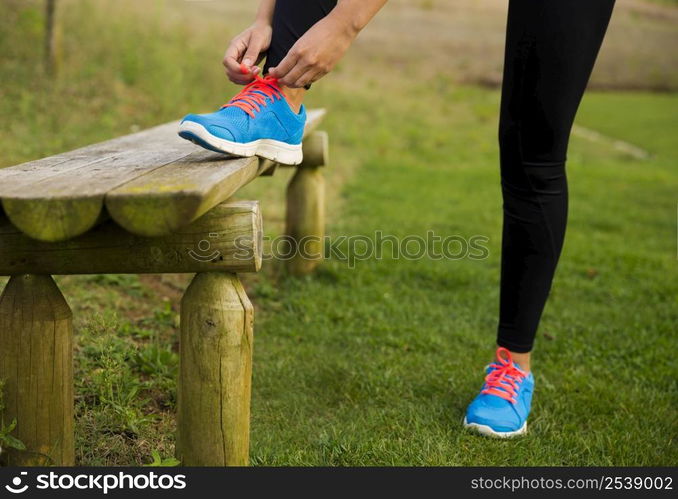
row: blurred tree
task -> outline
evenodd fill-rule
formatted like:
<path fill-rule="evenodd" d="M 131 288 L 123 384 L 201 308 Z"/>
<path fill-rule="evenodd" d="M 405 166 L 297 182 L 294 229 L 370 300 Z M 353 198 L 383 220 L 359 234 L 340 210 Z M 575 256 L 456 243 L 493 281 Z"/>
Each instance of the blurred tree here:
<path fill-rule="evenodd" d="M 56 0 L 46 0 L 45 31 L 45 55 L 45 68 L 47 73 L 51 75 L 56 75 L 56 64 L 55 32 Z"/>

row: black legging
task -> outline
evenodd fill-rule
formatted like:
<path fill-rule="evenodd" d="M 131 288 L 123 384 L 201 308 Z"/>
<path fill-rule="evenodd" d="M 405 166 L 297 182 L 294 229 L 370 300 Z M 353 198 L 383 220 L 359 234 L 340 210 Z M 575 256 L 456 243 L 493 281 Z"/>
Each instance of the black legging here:
<path fill-rule="evenodd" d="M 504 202 L 500 312 L 497 344 L 516 352 L 529 352 L 532 348 L 538 324 L 546 301 L 563 244 L 567 219 L 568 195 L 565 165 L 568 142 L 574 118 L 588 81 L 614 6 L 614 0 L 510 0 L 499 133 L 502 187 Z"/>
<path fill-rule="evenodd" d="M 509 9 L 499 134 L 504 217 L 502 252 L 500 313 L 497 344 L 516 352 L 529 352 L 532 348 L 537 328 L 551 285 L 565 235 L 568 199 L 565 169 L 566 153 L 572 124 L 605 33 L 614 5 L 614 0 L 509 0 Z M 273 39 L 266 66 L 276 66 L 300 36 L 336 6 L 336 0 L 277 0 L 273 24 Z"/>
<path fill-rule="evenodd" d="M 325 17 L 337 5 L 337 0 L 277 0 L 276 2 L 273 20 L 273 35 L 270 47 L 268 51 L 264 72 L 267 72 L 269 68 L 277 66 L 300 37 L 321 19 Z"/>

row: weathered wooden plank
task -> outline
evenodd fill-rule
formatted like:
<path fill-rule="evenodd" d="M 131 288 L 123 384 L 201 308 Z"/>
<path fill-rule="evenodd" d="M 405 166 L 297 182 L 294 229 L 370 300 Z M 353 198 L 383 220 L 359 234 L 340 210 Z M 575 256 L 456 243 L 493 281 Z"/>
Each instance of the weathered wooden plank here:
<path fill-rule="evenodd" d="M 259 169 L 261 176 L 273 176 L 277 168 L 278 164 L 270 160 L 263 158 L 259 158 Z"/>
<path fill-rule="evenodd" d="M 311 133 L 316 130 L 323 120 L 327 113 L 326 109 L 312 109 L 307 112 L 307 120 L 304 132 L 304 137 L 306 137 Z"/>
<path fill-rule="evenodd" d="M 177 417 L 178 421 L 177 455 L 185 466 L 243 466 L 248 464 L 253 330 L 253 308 L 237 276 L 225 273 L 213 272 L 197 274 L 184 295 L 181 305 L 181 330 Z"/>
<path fill-rule="evenodd" d="M 170 123 L 141 132 L 52 157 L 0 170 L 0 199 L 7 215 L 17 227 L 33 238 L 45 241 L 60 241 L 82 234 L 104 218 L 102 212 L 104 194 L 111 189 L 128 181 L 144 172 L 157 168 L 189 154 L 194 148 L 176 136 L 176 123 Z"/>
<path fill-rule="evenodd" d="M 329 163 L 329 137 L 326 131 L 315 131 L 307 137 L 303 144 L 303 161 L 300 167 L 310 167 L 327 166 Z"/>
<path fill-rule="evenodd" d="M 12 277 L 0 298 L 0 378 L 5 380 L 4 395 L 5 410 L 3 415 L 6 425 L 16 418 L 17 424 L 14 435 L 26 445 L 26 450 L 3 449 L 2 460 L 6 464 L 17 466 L 71 466 L 75 465 L 74 448 L 74 419 L 72 333 L 72 317 L 70 309 L 50 275 L 22 275 Z"/>
<path fill-rule="evenodd" d="M 84 233 L 101 221 L 104 196 L 110 190 L 138 176 L 144 172 L 155 169 L 187 155 L 188 151 L 184 147 L 168 148 L 159 150 L 127 151 L 101 161 L 96 162 L 32 183 L 6 190 L 1 197 L 2 205 L 7 216 L 24 233 L 37 240 L 52 242 L 67 240 Z"/>
<path fill-rule="evenodd" d="M 63 153 L 10 167 L 0 169 L 0 198 L 4 195 L 11 195 L 24 186 L 33 184 L 38 182 L 82 167 L 92 163 L 104 160 L 132 148 L 139 151 L 162 148 L 176 130 L 177 122 L 172 122 L 143 131 L 103 142 L 86 146 L 72 151 Z M 191 151 L 191 147 L 176 137 L 173 141 L 181 146 L 185 147 L 187 151 Z"/>
<path fill-rule="evenodd" d="M 174 162 L 155 172 L 137 179 L 107 194 L 105 201 L 108 212 L 117 223 L 132 233 L 151 237 L 169 234 L 202 215 L 216 205 L 232 196 L 237 190 L 258 176 L 259 164 L 257 158 L 228 158 L 222 154 L 200 150 L 179 161 Z"/>
<path fill-rule="evenodd" d="M 52 243 L 34 241 L 0 218 L 0 275 L 16 275 L 24 273 L 59 274 L 148 273 L 187 273 L 213 271 L 246 272 L 255 272 L 260 269 L 262 256 L 262 220 L 258 201 L 243 201 L 220 204 L 198 220 L 168 236 L 157 238 L 148 238 L 136 236 L 127 232 L 111 221 L 107 222 L 76 238 L 67 241 Z"/>
<path fill-rule="evenodd" d="M 217 204 L 229 198 L 238 190 L 266 170 L 271 168 L 270 162 L 260 162 L 255 158 L 246 158 L 234 159 L 217 153 L 199 152 L 189 157 L 165 166 L 139 177 L 108 193 L 105 201 L 108 212 L 115 221 L 132 233 L 147 236 L 161 236 L 172 232 L 202 215 Z M 325 115 L 325 110 L 309 110 L 305 136 L 311 134 L 319 125 Z"/>

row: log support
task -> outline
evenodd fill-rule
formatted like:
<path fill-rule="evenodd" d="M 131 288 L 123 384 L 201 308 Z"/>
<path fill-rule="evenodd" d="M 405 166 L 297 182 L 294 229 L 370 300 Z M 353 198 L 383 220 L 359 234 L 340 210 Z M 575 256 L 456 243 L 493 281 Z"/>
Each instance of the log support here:
<path fill-rule="evenodd" d="M 237 276 L 231 273 L 208 272 L 196 275 L 184 296 L 181 306 L 181 329 L 177 453 L 183 464 L 191 466 L 242 466 L 248 464 L 253 330 L 253 308 Z M 22 275 L 12 277 L 0 298 L 0 379 L 4 381 L 2 418 L 6 427 L 16 419 L 17 425 L 11 435 L 25 444 L 26 450 L 2 449 L 1 464 L 20 466 L 74 466 L 72 313 L 51 276 Z"/>
<path fill-rule="evenodd" d="M 325 181 L 320 168 L 328 164 L 328 136 L 326 132 L 314 132 L 304 141 L 304 161 L 297 169 L 287 187 L 286 236 L 290 244 L 290 252 L 287 262 L 288 272 L 293 275 L 303 275 L 311 273 L 323 259 L 325 228 Z"/>
<path fill-rule="evenodd" d="M 29 272 L 55 275 L 88 274 L 188 273 L 218 271 L 237 272 L 255 272 L 260 269 L 262 256 L 261 242 L 262 236 L 262 220 L 258 202 L 253 201 L 224 202 L 194 222 L 170 235 L 162 237 L 141 237 L 130 234 L 113 223 L 106 223 L 75 239 L 58 243 L 44 243 L 27 237 L 6 221 L 0 220 L 0 275 L 15 275 Z"/>
<path fill-rule="evenodd" d="M 178 421 L 177 456 L 185 466 L 243 466 L 248 464 L 253 327 L 253 308 L 237 276 L 229 273 L 209 272 L 196 275 L 183 297 L 181 308 L 180 370 L 178 388 Z"/>
<path fill-rule="evenodd" d="M 16 428 L 11 434 L 26 446 L 26 450 L 3 449 L 0 460 L 4 464 L 15 466 L 74 466 L 74 399 L 73 390 L 72 315 L 69 307 L 53 279 L 47 275 L 18 275 L 11 278 L 0 298 L 0 377 L 4 382 L 3 396 L 4 410 L 0 416 L 7 427 L 16 419 Z"/>

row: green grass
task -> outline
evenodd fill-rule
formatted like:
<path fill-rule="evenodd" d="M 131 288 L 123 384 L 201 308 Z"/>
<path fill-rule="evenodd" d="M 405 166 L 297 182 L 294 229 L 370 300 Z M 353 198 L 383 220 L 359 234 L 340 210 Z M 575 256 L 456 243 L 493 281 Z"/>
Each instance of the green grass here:
<path fill-rule="evenodd" d="M 369 135 L 346 138 L 356 144 L 363 162 L 352 181 L 344 189 L 344 211 L 331 227 L 332 235 L 374 234 L 375 229 L 403 237 L 432 230 L 441 235 L 487 235 L 491 254 L 486 261 L 368 260 L 351 269 L 341 262 L 328 261 L 316 276 L 306 280 L 277 282 L 274 296 L 253 296 L 259 306 L 254 381 L 253 458 L 257 464 L 607 465 L 676 464 L 676 365 L 672 352 L 677 340 L 676 217 L 678 182 L 674 169 L 676 146 L 661 137 L 675 127 L 676 98 L 639 95 L 589 95 L 584 104 L 581 123 L 613 132 L 617 118 L 633 124 L 623 137 L 651 150 L 656 158 L 643 162 L 631 160 L 601 146 L 574 140 L 570 156 L 571 202 L 570 231 L 553 295 L 545 314 L 535 354 L 537 389 L 530 435 L 519 443 L 492 442 L 466 434 L 458 427 L 465 408 L 479 385 L 481 368 L 490 357 L 496 319 L 500 231 L 500 206 L 494 137 L 497 95 L 472 89 L 449 88 L 426 102 L 401 99 L 378 112 Z M 401 96 L 425 91 L 415 86 Z M 348 135 L 337 127 L 333 137 Z M 634 133 L 635 123 L 644 133 Z M 332 114 L 341 122 L 341 111 Z"/>
<path fill-rule="evenodd" d="M 634 93 L 593 93 L 586 96 L 577 123 L 648 150 L 652 156 L 643 162 L 624 155 L 608 144 L 572 139 L 569 166 L 571 208 L 567 242 L 538 338 L 533 362 L 537 385 L 529 436 L 513 442 L 487 440 L 464 432 L 459 425 L 465 408 L 481 384 L 483 367 L 492 355 L 497 306 L 501 214 L 496 137 L 498 93 L 459 85 L 445 77 L 423 81 L 383 64 L 376 69 L 354 66 L 350 57 L 332 77 L 313 88 L 308 103 L 330 108 L 326 127 L 332 138 L 333 164 L 328 168 L 329 234 L 374 236 L 375 231 L 396 235 L 485 236 L 489 253 L 486 259 L 396 261 L 390 254 L 349 265 L 338 259 L 328 259 L 311 278 L 286 279 L 277 262 L 268 262 L 264 273 L 244 278 L 256 310 L 251 462 L 261 465 L 673 465 L 677 464 L 678 369 L 674 354 L 677 345 L 678 303 L 676 131 L 678 96 Z M 3 83 L 0 100 L 2 163 L 8 164 L 63 150 L 177 117 L 190 109 L 208 109 L 231 91 L 218 71 L 210 71 L 229 37 L 212 24 L 187 17 L 181 28 L 169 14 L 144 25 L 129 20 L 145 10 L 109 17 L 85 1 L 90 10 L 67 17 L 72 50 L 64 50 L 61 76 L 54 84 L 36 77 L 38 54 L 32 44 L 10 44 L 7 36 L 0 38 Z M 76 370 L 77 458 L 80 465 L 168 463 L 173 451 L 178 302 L 188 276 L 93 276 L 57 278 L 73 309 L 76 329 Z M 256 181 L 241 193 L 242 198 L 262 199 L 268 235 L 281 233 L 281 200 L 288 173 Z M 38 38 L 38 10 L 17 17 L 25 36 Z M 94 19 L 90 25 L 76 23 L 82 14 Z M 96 33 L 103 43 L 83 43 Z M 146 51 L 131 50 L 142 43 Z"/>

